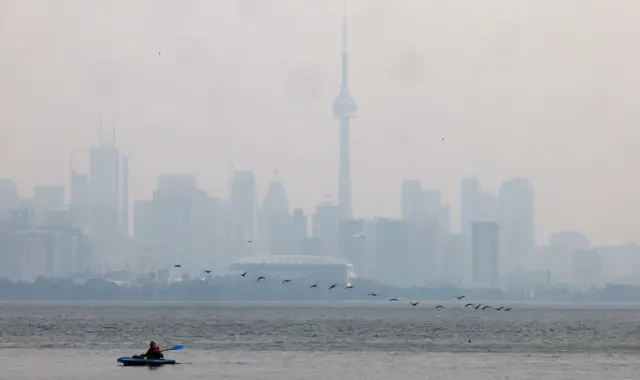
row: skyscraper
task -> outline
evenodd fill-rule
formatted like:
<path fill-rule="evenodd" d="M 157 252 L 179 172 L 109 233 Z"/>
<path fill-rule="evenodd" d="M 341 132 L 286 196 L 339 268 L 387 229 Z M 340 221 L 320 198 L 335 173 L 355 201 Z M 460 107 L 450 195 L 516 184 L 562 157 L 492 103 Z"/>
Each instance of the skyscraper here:
<path fill-rule="evenodd" d="M 342 38 L 341 71 L 341 84 L 339 93 L 333 104 L 333 109 L 334 117 L 339 120 L 340 136 L 339 180 L 338 199 L 338 203 L 341 219 L 351 219 L 352 215 L 351 183 L 350 164 L 350 119 L 356 115 L 357 107 L 355 100 L 350 95 L 348 85 L 348 63 L 347 40 L 347 31 L 346 0 L 344 2 L 344 12 Z"/>
<path fill-rule="evenodd" d="M 8 222 L 11 220 L 13 211 L 19 204 L 19 199 L 18 190 L 15 184 L 12 180 L 8 179 L 0 179 L 0 222 Z"/>
<path fill-rule="evenodd" d="M 499 236 L 500 228 L 496 222 L 475 222 L 472 224 L 473 268 L 473 280 L 476 285 L 483 286 L 493 286 L 497 285 L 499 276 L 498 270 L 499 266 L 498 260 L 499 256 Z"/>
<path fill-rule="evenodd" d="M 71 219 L 72 226 L 79 229 L 86 232 L 89 228 L 91 219 L 91 204 L 90 181 L 89 176 L 85 174 L 78 174 L 71 168 L 71 201 L 70 203 Z"/>
<path fill-rule="evenodd" d="M 461 183 L 460 192 L 460 233 L 469 241 L 471 240 L 472 232 L 472 226 L 473 222 L 479 221 L 479 212 L 481 197 L 479 180 L 475 178 L 464 178 Z"/>
<path fill-rule="evenodd" d="M 130 231 L 129 224 L 130 220 L 129 203 L 129 162 L 127 157 L 123 157 L 122 162 L 122 207 L 121 224 L 124 237 L 129 237 Z"/>
<path fill-rule="evenodd" d="M 404 220 L 408 220 L 416 214 L 424 211 L 424 192 L 420 181 L 416 180 L 403 180 L 401 187 L 401 218 Z"/>
<path fill-rule="evenodd" d="M 62 208 L 64 205 L 65 191 L 65 186 L 35 186 L 32 204 L 35 222 L 36 226 L 41 226 L 45 224 L 47 213 L 52 210 Z"/>
<path fill-rule="evenodd" d="M 232 186 L 230 199 L 233 222 L 233 237 L 237 243 L 241 243 L 244 247 L 248 241 L 253 241 L 256 236 L 255 226 L 256 222 L 256 197 L 255 180 L 253 172 L 249 171 L 242 171 L 236 170 L 233 174 Z"/>
<path fill-rule="evenodd" d="M 296 239 L 293 233 L 293 222 L 289 207 L 288 197 L 281 181 L 275 176 L 270 184 L 263 202 L 263 206 L 261 212 L 261 226 L 260 231 L 264 240 L 266 249 L 272 254 L 295 254 L 299 253 L 299 241 L 297 241 L 298 246 L 295 245 Z"/>
<path fill-rule="evenodd" d="M 312 236 L 315 238 L 320 239 L 322 246 L 322 253 L 327 256 L 337 256 L 338 246 L 338 231 L 339 233 L 340 207 L 330 203 L 324 203 L 317 206 L 314 214 L 312 218 Z"/>
<path fill-rule="evenodd" d="M 534 230 L 534 191 L 532 186 L 526 178 L 516 178 L 502 183 L 499 193 L 498 205 L 498 216 L 501 229 L 500 236 L 501 268 L 503 274 L 509 274 L 515 270 L 526 267 L 535 247 Z"/>
<path fill-rule="evenodd" d="M 91 148 L 90 153 L 90 194 L 91 210 L 89 230 L 96 254 L 92 261 L 93 269 L 101 273 L 112 268 L 118 262 L 120 251 L 120 211 L 120 158 L 118 148 L 112 143 L 105 143 L 101 140 L 99 146 Z"/>

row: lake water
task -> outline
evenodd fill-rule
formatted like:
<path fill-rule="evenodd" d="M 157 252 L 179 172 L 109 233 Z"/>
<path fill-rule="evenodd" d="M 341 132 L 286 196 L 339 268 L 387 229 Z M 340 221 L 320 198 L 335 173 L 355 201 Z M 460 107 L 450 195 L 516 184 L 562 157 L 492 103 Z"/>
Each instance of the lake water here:
<path fill-rule="evenodd" d="M 217 378 L 240 379 L 408 379 L 514 379 L 628 379 L 640 377 L 640 307 L 616 306 L 600 307 L 548 305 L 510 305 L 514 311 L 476 310 L 462 307 L 466 302 L 445 303 L 446 309 L 435 310 L 435 304 L 423 303 L 414 308 L 407 303 L 372 302 L 368 303 L 289 304 L 178 303 L 0 303 L 0 379 L 20 380 L 25 379 L 204 379 Z M 143 352 L 152 338 L 162 347 L 183 344 L 187 348 L 166 355 L 186 364 L 153 369 L 116 366 L 115 358 Z"/>

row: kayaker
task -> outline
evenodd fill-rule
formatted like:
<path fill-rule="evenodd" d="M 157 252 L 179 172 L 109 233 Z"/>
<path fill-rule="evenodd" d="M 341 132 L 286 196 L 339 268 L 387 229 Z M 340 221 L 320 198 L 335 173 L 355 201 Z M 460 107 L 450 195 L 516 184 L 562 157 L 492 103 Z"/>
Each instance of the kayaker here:
<path fill-rule="evenodd" d="M 161 352 L 159 348 L 154 341 L 150 341 L 150 347 L 146 353 L 143 356 L 148 359 L 163 359 L 164 357 L 163 353 Z"/>

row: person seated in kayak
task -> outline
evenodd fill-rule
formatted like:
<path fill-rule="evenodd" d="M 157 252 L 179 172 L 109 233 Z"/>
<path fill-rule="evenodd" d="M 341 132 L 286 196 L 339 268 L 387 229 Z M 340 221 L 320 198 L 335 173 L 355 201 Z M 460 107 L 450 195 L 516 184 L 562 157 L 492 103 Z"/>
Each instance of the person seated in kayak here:
<path fill-rule="evenodd" d="M 164 357 L 163 353 L 161 352 L 159 348 L 154 341 L 150 341 L 150 347 L 147 352 L 143 355 L 142 356 L 148 359 L 163 359 Z"/>

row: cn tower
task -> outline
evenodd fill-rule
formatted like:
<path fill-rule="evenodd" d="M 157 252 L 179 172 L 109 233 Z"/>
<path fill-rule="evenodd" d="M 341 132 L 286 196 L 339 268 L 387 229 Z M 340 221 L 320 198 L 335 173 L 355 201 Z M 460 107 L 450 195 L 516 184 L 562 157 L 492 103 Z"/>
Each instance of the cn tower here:
<path fill-rule="evenodd" d="M 338 95 L 333 103 L 333 109 L 334 117 L 339 120 L 339 135 L 340 145 L 338 195 L 339 210 L 341 219 L 352 219 L 352 213 L 351 181 L 350 158 L 350 119 L 356 115 L 357 107 L 355 100 L 349 95 L 348 80 L 348 63 L 347 40 L 347 25 L 346 0 L 344 0 L 344 10 L 342 40 L 341 69 L 341 83 L 340 90 Z"/>

